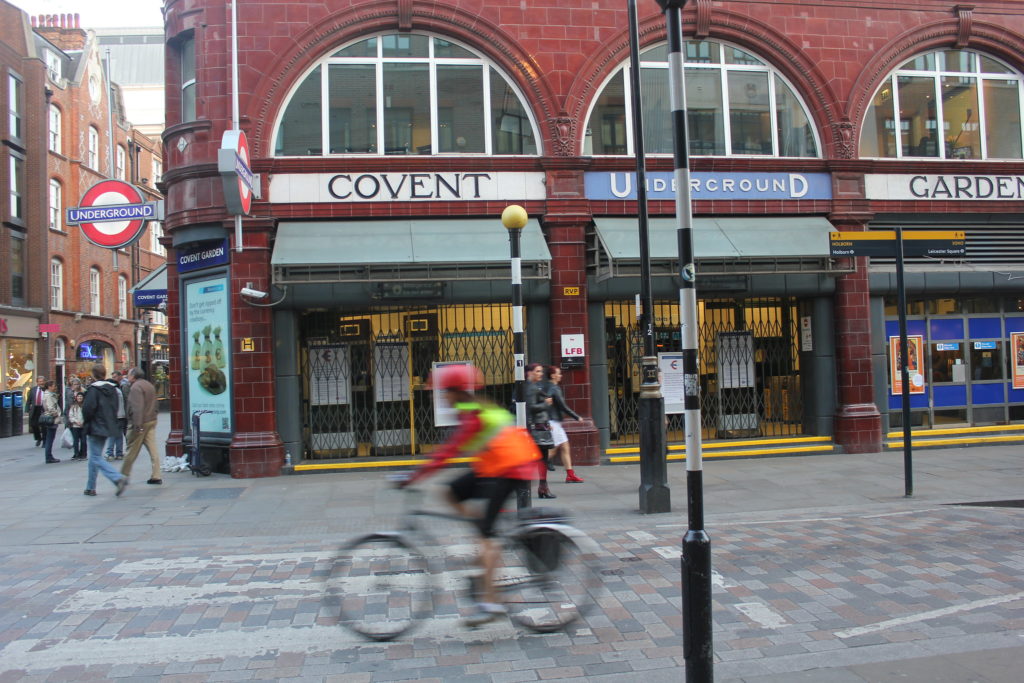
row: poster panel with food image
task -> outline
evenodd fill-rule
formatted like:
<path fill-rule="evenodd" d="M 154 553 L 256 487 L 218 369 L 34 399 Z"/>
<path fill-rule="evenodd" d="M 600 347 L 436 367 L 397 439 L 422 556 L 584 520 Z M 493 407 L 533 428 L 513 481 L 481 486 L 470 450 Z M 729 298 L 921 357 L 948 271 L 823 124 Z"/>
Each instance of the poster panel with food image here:
<path fill-rule="evenodd" d="M 925 380 L 921 363 L 923 343 L 923 335 L 908 335 L 907 339 L 909 352 L 908 373 L 910 379 L 909 394 L 921 394 L 925 392 Z M 900 341 L 899 336 L 890 336 L 889 341 L 890 382 L 892 395 L 902 395 L 902 383 Z"/>
<path fill-rule="evenodd" d="M 1024 332 L 1011 332 L 1012 374 L 1012 389 L 1024 389 Z"/>
<path fill-rule="evenodd" d="M 200 432 L 229 434 L 233 431 L 231 406 L 230 367 L 231 355 L 229 329 L 230 312 L 227 275 L 221 275 L 213 278 L 189 281 L 185 285 L 185 345 L 183 349 L 187 356 L 185 361 L 188 391 L 188 416 L 199 410 L 210 411 L 200 417 Z"/>

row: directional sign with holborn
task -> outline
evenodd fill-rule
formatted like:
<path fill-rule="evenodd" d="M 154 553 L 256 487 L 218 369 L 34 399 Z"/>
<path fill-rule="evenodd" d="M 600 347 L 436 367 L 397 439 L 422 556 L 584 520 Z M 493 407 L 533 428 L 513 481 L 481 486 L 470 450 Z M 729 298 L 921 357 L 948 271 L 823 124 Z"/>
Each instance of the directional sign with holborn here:
<path fill-rule="evenodd" d="M 67 208 L 65 221 L 70 225 L 79 225 L 87 239 L 98 246 L 113 249 L 117 249 L 131 244 L 142 234 L 146 221 L 159 219 L 159 202 L 147 202 L 139 189 L 124 181 L 110 179 L 100 181 L 89 188 L 83 196 L 78 207 Z"/>
<path fill-rule="evenodd" d="M 896 232 L 891 230 L 873 230 L 869 231 L 847 231 L 830 233 L 830 254 L 832 258 L 868 256 L 892 258 L 896 256 Z M 904 255 L 908 257 L 929 257 L 942 259 L 963 258 L 966 254 L 964 231 L 904 231 L 903 235 Z"/>

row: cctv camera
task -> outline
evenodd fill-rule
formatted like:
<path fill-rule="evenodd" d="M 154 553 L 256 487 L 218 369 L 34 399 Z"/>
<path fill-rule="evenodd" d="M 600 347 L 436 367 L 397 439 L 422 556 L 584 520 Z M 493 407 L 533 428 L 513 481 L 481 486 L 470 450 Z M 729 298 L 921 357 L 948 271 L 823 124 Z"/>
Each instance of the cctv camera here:
<path fill-rule="evenodd" d="M 269 294 L 266 292 L 254 289 L 248 286 L 247 286 L 240 289 L 240 294 L 246 296 L 258 299 L 266 298 Z"/>

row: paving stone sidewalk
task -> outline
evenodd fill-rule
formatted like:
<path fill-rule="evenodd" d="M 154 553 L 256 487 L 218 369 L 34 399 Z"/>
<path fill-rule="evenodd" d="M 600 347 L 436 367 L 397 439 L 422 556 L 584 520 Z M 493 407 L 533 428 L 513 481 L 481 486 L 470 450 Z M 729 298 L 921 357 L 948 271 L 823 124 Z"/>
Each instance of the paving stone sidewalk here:
<path fill-rule="evenodd" d="M 0 468 L 7 484 L 0 496 L 0 681 L 130 680 L 135 681 L 303 680 L 370 681 L 678 681 L 683 679 L 679 546 L 685 527 L 685 509 L 665 515 L 637 515 L 637 467 L 600 467 L 584 471 L 588 484 L 556 487 L 560 502 L 575 512 L 575 522 L 602 546 L 604 590 L 589 620 L 566 634 L 540 636 L 517 631 L 506 621 L 468 632 L 453 617 L 433 620 L 404 641 L 381 645 L 361 641 L 341 629 L 320 599 L 321 581 L 338 542 L 358 531 L 390 523 L 396 502 L 378 474 L 322 475 L 246 481 L 167 474 L 162 488 L 133 484 L 121 499 L 103 488 L 95 499 L 81 496 L 84 464 L 43 465 L 37 448 L 0 440 Z M 779 683 L 783 681 L 1016 681 L 1024 652 L 1024 508 L 957 504 L 1020 498 L 1024 465 L 1012 448 L 918 453 L 916 497 L 903 499 L 899 456 L 824 456 L 706 463 L 706 490 L 714 572 L 713 613 L 716 680 Z M 670 466 L 674 495 L 685 493 L 683 468 Z"/>

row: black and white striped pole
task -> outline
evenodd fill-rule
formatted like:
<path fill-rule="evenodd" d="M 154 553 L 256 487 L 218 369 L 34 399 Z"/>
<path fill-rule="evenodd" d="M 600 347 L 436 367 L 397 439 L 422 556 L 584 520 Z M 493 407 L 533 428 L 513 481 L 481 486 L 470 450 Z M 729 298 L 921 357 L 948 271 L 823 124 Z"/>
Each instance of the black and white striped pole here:
<path fill-rule="evenodd" d="M 697 354 L 699 341 L 694 257 L 692 234 L 692 205 L 691 201 L 682 25 L 682 9 L 688 0 L 657 0 L 666 17 L 667 29 L 670 96 L 674 149 L 674 179 L 676 190 L 677 231 L 681 282 L 680 296 L 687 480 L 688 529 L 683 541 L 681 564 L 682 579 L 684 658 L 687 683 L 713 681 L 711 550 L 710 540 L 704 528 L 699 367 Z"/>
<path fill-rule="evenodd" d="M 514 395 L 516 419 L 516 425 L 521 428 L 526 428 L 525 387 L 525 353 L 523 321 L 522 285 L 520 244 L 522 231 L 528 220 L 528 214 L 521 205 L 509 205 L 503 211 L 501 217 L 502 224 L 508 230 L 510 243 L 512 312 L 513 330 L 514 379 Z M 531 488 L 527 486 L 517 490 L 517 510 L 531 507 Z"/>

